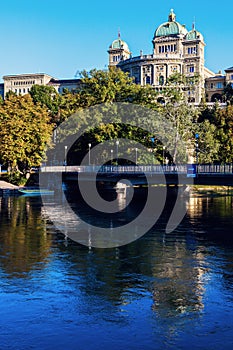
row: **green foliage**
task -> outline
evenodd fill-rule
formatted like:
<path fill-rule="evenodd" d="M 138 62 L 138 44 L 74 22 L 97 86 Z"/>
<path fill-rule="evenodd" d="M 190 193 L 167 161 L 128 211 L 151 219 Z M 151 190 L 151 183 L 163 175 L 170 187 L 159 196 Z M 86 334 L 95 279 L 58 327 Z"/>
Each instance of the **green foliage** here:
<path fill-rule="evenodd" d="M 225 101 L 229 104 L 233 105 L 233 88 L 231 83 L 230 83 L 226 85 L 224 89 L 223 96 Z"/>
<path fill-rule="evenodd" d="M 27 182 L 27 178 L 18 171 L 15 171 L 15 172 L 7 174 L 6 180 L 11 183 L 19 186 L 24 186 Z"/>
<path fill-rule="evenodd" d="M 56 122 L 59 121 L 59 109 L 62 99 L 62 98 L 57 92 L 53 86 L 35 85 L 33 85 L 29 93 L 31 96 L 34 103 L 35 104 L 39 104 L 42 106 L 47 108 L 50 117 L 52 122 Z"/>
<path fill-rule="evenodd" d="M 199 133 L 202 133 L 201 140 L 201 151 L 205 151 L 205 156 L 202 154 L 200 154 L 200 161 L 207 162 L 213 162 L 228 163 L 233 161 L 233 106 L 230 105 L 225 108 L 220 108 L 219 104 L 215 103 L 214 107 L 210 109 L 206 106 L 201 108 L 201 112 L 198 120 L 199 128 Z"/>
<path fill-rule="evenodd" d="M 152 101 L 155 94 L 154 90 L 151 86 L 143 87 L 139 85 L 134 83 L 134 79 L 132 78 L 126 73 L 115 67 L 112 67 L 107 71 L 98 70 L 94 69 L 89 72 L 83 71 L 80 75 L 82 82 L 80 94 L 82 98 L 82 107 L 87 107 L 102 103 L 117 102 L 127 102 L 144 104 L 148 103 Z"/>
<path fill-rule="evenodd" d="M 178 151 L 183 147 L 180 140 L 181 139 L 185 142 L 188 149 L 188 155 L 185 154 L 185 147 L 182 161 L 194 161 L 195 153 L 195 141 L 194 136 L 197 131 L 200 135 L 200 146 L 199 159 L 203 162 L 213 162 L 220 158 L 220 136 L 216 138 L 217 133 L 216 116 L 218 106 L 211 110 L 203 103 L 199 109 L 189 104 L 187 91 L 193 91 L 199 82 L 199 78 L 197 75 L 187 78 L 180 74 L 175 74 L 169 77 L 163 91 L 158 94 L 151 86 L 141 86 L 134 83 L 134 80 L 117 68 L 112 68 L 108 71 L 103 71 L 93 70 L 89 72 L 83 71 L 81 75 L 82 82 L 80 91 L 76 94 L 66 93 L 61 105 L 61 115 L 63 120 L 67 118 L 71 114 L 83 108 L 102 103 L 123 102 L 131 102 L 151 108 L 157 111 L 174 126 L 177 134 L 167 133 L 166 138 L 166 145 L 171 152 L 167 155 L 171 161 L 175 162 L 179 161 L 177 157 Z M 90 141 L 93 146 L 106 140 L 110 140 L 118 138 L 126 138 L 138 141 L 150 149 L 150 141 L 146 143 L 152 136 L 156 139 L 153 146 L 156 151 L 156 157 L 162 161 L 162 153 L 163 146 L 159 140 L 160 134 L 165 132 L 155 129 L 155 135 L 148 135 L 143 131 L 131 126 L 127 126 L 120 120 L 116 120 L 111 124 L 103 125 L 100 119 L 100 125 L 84 135 L 76 144 L 74 148 L 74 161 L 81 160 L 86 151 L 87 146 Z M 79 131 L 82 125 L 88 125 L 88 117 L 86 116 L 77 121 Z M 157 103 L 158 99 L 162 99 L 164 103 Z"/>
<path fill-rule="evenodd" d="M 199 135 L 198 144 L 198 155 L 199 163 L 213 163 L 218 161 L 218 157 L 220 145 L 219 141 L 215 137 L 216 131 L 216 127 L 213 123 L 212 125 L 209 120 L 205 120 L 201 123 L 198 123 L 197 126 L 196 131 Z"/>
<path fill-rule="evenodd" d="M 34 105 L 33 101 L 30 95 L 18 96 L 11 94 L 0 107 L 0 157 L 7 166 L 10 173 L 18 174 L 18 172 L 26 176 L 32 166 L 39 166 L 45 154 L 45 148 L 51 135 L 53 126 L 50 122 L 47 110 L 43 107 L 39 105 Z"/>
<path fill-rule="evenodd" d="M 223 163 L 233 162 L 233 105 L 229 105 L 227 108 L 223 109 L 218 109 L 216 112 L 216 132 L 215 139 L 217 139 L 218 140 L 220 144 L 218 156 L 218 160 Z"/>

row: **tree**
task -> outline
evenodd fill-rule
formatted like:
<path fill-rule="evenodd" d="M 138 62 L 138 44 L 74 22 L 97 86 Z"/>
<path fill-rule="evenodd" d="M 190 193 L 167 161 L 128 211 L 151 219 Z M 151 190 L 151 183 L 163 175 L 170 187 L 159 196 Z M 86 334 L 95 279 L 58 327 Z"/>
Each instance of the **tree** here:
<path fill-rule="evenodd" d="M 157 103 L 157 94 L 151 86 L 142 87 L 142 86 L 134 83 L 134 78 L 130 78 L 128 74 L 115 67 L 113 67 L 106 71 L 98 70 L 94 69 L 89 72 L 85 71 L 80 73 L 81 82 L 79 91 L 75 93 L 71 93 L 67 92 L 63 94 L 60 106 L 60 120 L 66 120 L 71 115 L 86 108 L 100 104 L 118 102 L 129 102 L 154 108 Z M 72 151 L 77 153 L 70 156 L 70 159 L 75 159 L 76 161 L 82 158 L 86 151 L 87 144 L 91 142 L 93 146 L 98 143 L 111 139 L 123 137 L 136 137 L 137 132 L 135 127 L 127 126 L 120 120 L 113 120 L 113 124 L 109 123 L 105 126 L 100 119 L 99 122 L 99 127 L 92 130 L 84 135 L 80 141 L 75 144 Z M 86 112 L 84 119 L 82 118 L 80 113 L 77 119 L 77 125 L 70 126 L 70 130 L 74 130 L 75 127 L 78 131 L 84 125 L 88 125 L 88 117 Z M 63 139 L 62 131 L 59 130 L 59 142 Z"/>
<path fill-rule="evenodd" d="M 31 167 L 40 165 L 45 153 L 45 148 L 48 143 L 52 133 L 53 125 L 51 124 L 47 109 L 39 105 L 34 105 L 33 101 L 30 95 L 16 96 L 12 94 L 4 102 L 0 107 L 0 157 L 4 163 L 8 165 L 8 169 L 11 174 L 21 173 L 25 177 L 30 171 Z"/>
<path fill-rule="evenodd" d="M 229 104 L 233 104 L 233 87 L 231 83 L 230 83 L 226 85 L 224 89 L 223 96 L 225 101 Z"/>
<path fill-rule="evenodd" d="M 161 104 L 159 111 L 165 119 L 166 119 L 173 125 L 174 131 L 166 133 L 166 145 L 170 150 L 170 158 L 175 164 L 177 161 L 184 162 L 191 161 L 194 151 L 194 146 L 192 140 L 196 130 L 196 124 L 198 117 L 198 110 L 193 106 L 188 104 L 188 96 L 184 89 L 191 83 L 186 77 L 177 73 L 168 78 L 166 85 L 161 93 L 160 97 L 164 99 L 164 104 Z M 191 88 L 196 88 L 192 80 Z M 178 157 L 178 152 L 179 154 L 179 160 Z"/>
<path fill-rule="evenodd" d="M 109 67 L 111 68 L 107 71 L 93 69 L 90 72 L 84 71 L 80 73 L 81 82 L 81 89 L 79 93 L 82 98 L 82 107 L 87 107 L 102 103 L 117 102 L 128 102 L 142 104 L 151 103 L 149 102 L 154 101 L 155 91 L 151 86 L 143 87 L 141 85 L 135 84 L 134 79 L 124 72 L 118 68 L 114 67 Z"/>
<path fill-rule="evenodd" d="M 214 139 L 220 144 L 218 156 L 218 160 L 221 162 L 225 163 L 229 162 L 233 162 L 233 105 L 229 105 L 224 109 L 220 109 L 216 110 L 215 116 L 216 118 L 215 122 L 216 126 L 215 138 Z"/>
<path fill-rule="evenodd" d="M 144 124 L 145 126 L 145 131 L 141 130 L 134 126 L 125 124 L 121 119 L 114 120 L 112 124 L 103 125 L 99 119 L 99 127 L 91 130 L 83 135 L 82 139 L 77 142 L 73 148 L 73 152 L 78 152 L 72 156 L 70 151 L 70 155 L 74 162 L 81 159 L 87 150 L 87 145 L 91 142 L 92 146 L 104 141 L 116 138 L 126 138 L 138 141 L 156 154 L 157 158 L 162 162 L 164 153 L 164 145 L 170 152 L 166 151 L 166 155 L 171 162 L 186 162 L 188 153 L 189 161 L 193 161 L 195 154 L 195 144 L 194 135 L 198 132 L 201 136 L 203 149 L 200 158 L 204 161 L 216 160 L 216 155 L 218 152 L 218 142 L 212 143 L 216 127 L 205 122 L 206 116 L 202 113 L 203 118 L 200 117 L 201 111 L 188 103 L 189 94 L 186 91 L 193 91 L 199 83 L 199 77 L 195 76 L 187 78 L 178 73 L 170 76 L 162 92 L 158 94 L 153 87 L 137 85 L 127 74 L 114 67 L 107 71 L 103 71 L 93 70 L 89 72 L 83 71 L 80 76 L 82 81 L 80 91 L 76 94 L 66 94 L 61 107 L 61 115 L 65 115 L 65 119 L 68 117 L 70 112 L 74 112 L 83 108 L 103 103 L 124 102 L 130 102 L 144 106 L 159 112 L 163 119 L 168 120 L 169 130 L 166 129 L 166 125 L 162 125 L 156 124 L 156 120 L 146 120 Z M 85 118 L 80 117 L 77 121 L 77 128 L 80 129 L 84 124 L 88 125 L 87 115 Z M 154 133 L 149 134 L 146 130 L 149 122 L 154 124 Z M 206 140 L 210 141 L 211 146 L 209 151 L 207 151 L 208 147 Z M 158 103 L 159 98 L 163 100 L 164 104 Z M 173 125 L 173 130 L 171 131 L 171 125 Z M 150 139 L 154 140 L 153 145 Z"/>
<path fill-rule="evenodd" d="M 59 122 L 59 110 L 62 99 L 61 95 L 59 95 L 55 88 L 52 86 L 37 85 L 33 85 L 29 93 L 33 100 L 34 104 L 39 104 L 47 108 L 50 118 L 51 116 L 51 121 L 55 123 Z"/>

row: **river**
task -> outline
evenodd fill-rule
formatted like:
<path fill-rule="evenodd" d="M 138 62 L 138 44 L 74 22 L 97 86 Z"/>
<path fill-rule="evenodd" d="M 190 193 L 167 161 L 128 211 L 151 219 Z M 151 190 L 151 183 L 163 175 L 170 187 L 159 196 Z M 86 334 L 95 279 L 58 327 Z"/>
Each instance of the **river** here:
<path fill-rule="evenodd" d="M 183 199 L 187 210 L 186 214 L 180 225 L 171 233 L 165 233 L 165 224 L 169 210 L 163 212 L 162 216 L 150 231 L 138 240 L 119 248 L 99 249 L 84 246 L 64 237 L 46 216 L 40 196 L 8 196 L 0 198 L 0 350 L 54 349 L 58 350 L 67 349 L 91 350 L 104 349 L 116 350 L 199 349 L 233 349 L 233 221 L 233 194 L 226 192 L 218 193 L 195 193 Z"/>

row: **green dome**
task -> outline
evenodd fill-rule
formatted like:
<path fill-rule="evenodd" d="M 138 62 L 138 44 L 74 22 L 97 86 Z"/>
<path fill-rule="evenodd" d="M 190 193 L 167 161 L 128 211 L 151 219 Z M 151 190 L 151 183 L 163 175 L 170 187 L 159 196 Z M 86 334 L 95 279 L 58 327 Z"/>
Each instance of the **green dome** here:
<path fill-rule="evenodd" d="M 166 22 L 162 24 L 156 29 L 154 37 L 169 36 L 173 35 L 177 35 L 181 34 L 186 35 L 188 32 L 184 25 L 179 24 L 181 23 L 176 22 L 176 16 L 173 11 L 173 8 L 170 13 L 168 18 L 168 22 Z"/>
<path fill-rule="evenodd" d="M 155 32 L 155 37 L 166 36 L 184 34 L 185 36 L 188 32 L 186 28 L 177 22 L 166 22 L 159 26 Z"/>
<path fill-rule="evenodd" d="M 114 40 L 111 45 L 110 48 L 113 49 L 124 49 L 125 51 L 129 51 L 129 49 L 127 43 L 122 40 L 119 38 L 115 40 Z"/>
<path fill-rule="evenodd" d="M 201 33 L 194 29 L 192 31 L 188 32 L 188 34 L 186 36 L 186 40 L 195 40 L 199 39 L 203 41 L 204 41 L 204 39 Z"/>

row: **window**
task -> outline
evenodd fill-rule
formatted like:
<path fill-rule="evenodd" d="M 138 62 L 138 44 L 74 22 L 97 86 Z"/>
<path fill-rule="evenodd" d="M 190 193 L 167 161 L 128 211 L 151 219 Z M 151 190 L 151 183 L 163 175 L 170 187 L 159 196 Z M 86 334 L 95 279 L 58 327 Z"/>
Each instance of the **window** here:
<path fill-rule="evenodd" d="M 194 70 L 194 66 L 189 66 L 188 68 L 188 72 L 193 73 L 194 73 L 195 69 Z"/>
<path fill-rule="evenodd" d="M 117 56 L 113 56 L 113 62 L 118 62 L 120 60 L 120 56 L 119 55 Z"/>
<path fill-rule="evenodd" d="M 150 77 L 148 76 L 146 76 L 146 84 L 150 84 Z"/>
<path fill-rule="evenodd" d="M 233 80 L 233 75 L 232 76 L 231 74 L 230 79 Z"/>
<path fill-rule="evenodd" d="M 216 85 L 217 90 L 218 89 L 222 89 L 223 87 L 223 83 L 221 82 L 217 82 Z"/>
<path fill-rule="evenodd" d="M 188 54 L 196 54 L 196 47 L 189 47 L 188 50 Z"/>
<path fill-rule="evenodd" d="M 164 76 L 161 75 L 159 78 L 159 85 L 164 85 Z"/>
<path fill-rule="evenodd" d="M 211 89 L 213 89 L 213 83 L 210 84 Z"/>

